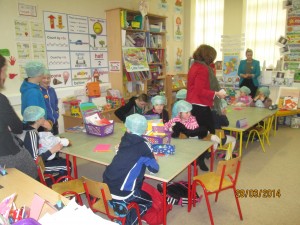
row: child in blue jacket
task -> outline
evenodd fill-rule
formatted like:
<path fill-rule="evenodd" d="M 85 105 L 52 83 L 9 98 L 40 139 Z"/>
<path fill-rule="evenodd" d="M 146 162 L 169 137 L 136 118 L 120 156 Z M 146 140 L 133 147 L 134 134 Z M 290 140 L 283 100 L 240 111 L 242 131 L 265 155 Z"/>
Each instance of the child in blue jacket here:
<path fill-rule="evenodd" d="M 127 117 L 125 123 L 127 130 L 121 140 L 118 151 L 111 163 L 106 169 L 103 175 L 103 182 L 107 184 L 110 190 L 113 200 L 110 201 L 110 206 L 113 208 L 117 215 L 125 217 L 126 215 L 126 225 L 130 225 L 137 224 L 137 215 L 135 210 L 133 209 L 127 212 L 126 206 L 132 202 L 138 203 L 141 216 L 145 214 L 148 209 L 152 206 L 152 199 L 147 193 L 141 190 L 146 169 L 153 173 L 157 173 L 159 169 L 159 166 L 152 152 L 150 143 L 140 136 L 145 133 L 147 128 L 147 121 L 144 116 L 138 114 L 134 114 Z"/>
<path fill-rule="evenodd" d="M 53 125 L 52 126 L 52 131 L 53 135 L 57 135 L 59 133 L 58 128 L 58 119 L 59 115 L 58 100 L 57 95 L 55 91 L 55 89 L 50 86 L 51 78 L 50 73 L 48 69 L 44 70 L 44 74 L 40 83 L 40 86 L 42 93 L 46 106 L 46 111 L 47 119 L 51 121 Z"/>

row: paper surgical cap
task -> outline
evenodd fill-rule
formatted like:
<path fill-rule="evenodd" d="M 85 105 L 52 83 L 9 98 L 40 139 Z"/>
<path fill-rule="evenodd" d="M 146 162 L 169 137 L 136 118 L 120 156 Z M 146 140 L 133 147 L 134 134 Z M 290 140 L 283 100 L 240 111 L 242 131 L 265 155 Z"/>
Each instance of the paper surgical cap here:
<path fill-rule="evenodd" d="M 37 77 L 43 75 L 45 71 L 45 66 L 40 62 L 35 61 L 31 61 L 27 63 L 26 62 L 25 69 L 28 78 Z"/>
<path fill-rule="evenodd" d="M 48 76 L 50 76 L 51 75 L 49 70 L 47 69 L 45 69 L 43 75 Z"/>
<path fill-rule="evenodd" d="M 265 87 L 261 87 L 260 89 L 259 87 L 259 92 L 263 93 L 266 97 L 269 97 L 270 93 L 270 92 L 269 88 Z"/>
<path fill-rule="evenodd" d="M 246 93 L 244 94 L 248 95 L 252 92 L 251 91 L 248 87 L 244 86 L 243 85 L 240 89 L 240 91 Z"/>
<path fill-rule="evenodd" d="M 186 89 L 183 89 L 179 90 L 176 94 L 176 98 L 179 99 L 186 99 L 187 91 Z"/>
<path fill-rule="evenodd" d="M 145 117 L 139 114 L 133 114 L 127 117 L 126 116 L 125 127 L 130 130 L 131 133 L 135 134 L 140 136 L 145 133 L 146 130 L 148 125 L 147 121 Z"/>
<path fill-rule="evenodd" d="M 177 107 L 177 111 L 178 113 L 183 112 L 190 112 L 192 109 L 192 105 L 188 102 L 184 100 L 180 100 L 179 102 L 178 100 Z"/>
<path fill-rule="evenodd" d="M 40 119 L 45 116 L 45 110 L 43 108 L 36 106 L 31 106 L 27 107 L 24 111 L 23 116 L 23 120 L 26 122 L 34 122 Z"/>
<path fill-rule="evenodd" d="M 151 99 L 152 106 L 153 105 L 164 105 L 166 104 L 166 100 L 165 96 L 157 95 Z"/>

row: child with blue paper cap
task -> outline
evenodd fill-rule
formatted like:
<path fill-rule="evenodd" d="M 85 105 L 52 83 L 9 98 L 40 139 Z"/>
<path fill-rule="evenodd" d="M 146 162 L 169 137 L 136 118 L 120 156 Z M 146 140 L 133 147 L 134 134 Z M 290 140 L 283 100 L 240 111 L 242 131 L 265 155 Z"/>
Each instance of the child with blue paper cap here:
<path fill-rule="evenodd" d="M 30 106 L 38 106 L 45 110 L 46 112 L 46 106 L 43 95 L 42 93 L 39 85 L 42 79 L 45 70 L 45 66 L 40 62 L 35 61 L 31 61 L 27 63 L 26 62 L 25 69 L 27 76 L 24 80 L 20 88 L 21 96 L 21 112 L 23 116 L 23 114 L 25 109 Z M 49 130 L 53 129 L 52 128 L 52 124 L 50 124 L 46 120 L 45 122 L 42 126 Z"/>
<path fill-rule="evenodd" d="M 53 125 L 52 124 L 52 128 L 51 132 L 55 135 L 59 134 L 58 129 L 58 119 L 59 115 L 58 100 L 56 92 L 54 88 L 50 86 L 51 78 L 49 69 L 45 69 L 40 84 L 40 86 L 46 107 L 46 115 L 47 119 L 51 121 Z"/>
<path fill-rule="evenodd" d="M 155 114 L 159 115 L 159 118 L 162 119 L 163 123 L 165 123 L 169 121 L 169 116 L 167 110 L 164 109 L 164 107 L 166 104 L 166 100 L 165 96 L 157 95 L 153 97 L 152 96 L 151 102 L 153 106 L 153 109 L 149 110 L 145 115 L 155 115 Z"/>
<path fill-rule="evenodd" d="M 251 90 L 247 87 L 246 86 L 242 86 L 239 90 L 240 90 L 240 92 L 239 96 L 233 104 L 232 102 L 232 105 L 237 106 L 250 106 L 251 102 L 253 101 L 251 96 L 250 93 L 251 95 Z"/>
<path fill-rule="evenodd" d="M 250 106 L 255 107 L 265 108 L 269 108 L 272 104 L 272 100 L 269 98 L 270 92 L 269 88 L 267 87 L 260 87 L 257 92 L 257 96 L 253 99 L 253 101 Z"/>
<path fill-rule="evenodd" d="M 174 138 L 179 138 L 181 133 L 187 136 L 188 137 L 197 137 L 200 139 L 205 139 L 203 138 L 210 140 L 214 142 L 214 148 L 215 150 L 220 142 L 220 140 L 218 136 L 209 134 L 209 133 L 206 127 L 198 124 L 196 119 L 195 117 L 191 115 L 192 106 L 193 105 L 188 102 L 183 100 L 179 100 L 177 106 L 178 115 L 174 118 L 170 119 L 164 126 L 165 130 L 169 130 L 173 131 L 172 136 Z M 198 164 L 201 170 L 206 171 L 208 171 L 208 169 L 206 165 L 205 166 L 204 158 L 207 153 L 208 152 L 204 152 L 197 160 Z"/>
<path fill-rule="evenodd" d="M 57 156 L 53 160 L 48 160 L 52 155 L 58 152 L 62 149 L 63 145 L 61 142 L 57 143 L 53 146 L 47 150 L 43 152 L 39 152 L 40 138 L 37 129 L 44 124 L 45 120 L 44 115 L 45 117 L 45 110 L 38 106 L 29 106 L 24 110 L 23 117 L 24 123 L 25 121 L 23 132 L 19 137 L 24 143 L 24 146 L 29 152 L 35 161 L 40 154 L 45 164 L 45 171 L 51 174 L 55 174 L 59 176 L 63 176 L 67 175 L 67 167 L 66 160 Z"/>
<path fill-rule="evenodd" d="M 147 193 L 141 190 L 146 169 L 153 173 L 157 173 L 159 170 L 159 166 L 152 152 L 150 143 L 141 136 L 141 135 L 145 133 L 148 125 L 145 117 L 138 114 L 134 114 L 127 117 L 125 122 L 125 126 L 127 130 L 121 140 L 117 153 L 110 164 L 106 169 L 103 175 L 103 180 L 109 187 L 113 199 L 109 203 L 110 207 L 112 207 L 118 216 L 126 217 L 126 224 L 137 224 L 137 215 L 134 209 L 127 211 L 127 205 L 133 201 L 139 205 L 141 216 L 145 214 L 148 209 L 152 206 L 152 199 Z"/>
<path fill-rule="evenodd" d="M 221 101 L 221 109 L 222 113 L 221 115 L 216 112 L 218 111 L 212 110 L 214 123 L 214 128 L 217 129 L 222 129 L 222 127 L 226 127 L 229 126 L 229 122 L 227 117 L 226 115 L 226 111 L 227 103 L 223 98 Z M 236 138 L 232 136 L 228 135 L 224 135 L 226 136 L 222 139 L 221 140 L 222 144 L 225 145 L 229 143 L 232 143 L 231 148 L 230 150 L 226 152 L 226 154 L 225 159 L 227 160 L 231 158 L 232 157 L 232 153 L 235 147 L 236 143 Z"/>
<path fill-rule="evenodd" d="M 172 110 L 172 118 L 176 117 L 178 114 L 177 108 L 177 104 L 179 100 L 184 100 L 186 99 L 187 91 L 186 89 L 182 89 L 180 90 L 176 93 L 176 97 L 177 101 L 174 104 Z"/>

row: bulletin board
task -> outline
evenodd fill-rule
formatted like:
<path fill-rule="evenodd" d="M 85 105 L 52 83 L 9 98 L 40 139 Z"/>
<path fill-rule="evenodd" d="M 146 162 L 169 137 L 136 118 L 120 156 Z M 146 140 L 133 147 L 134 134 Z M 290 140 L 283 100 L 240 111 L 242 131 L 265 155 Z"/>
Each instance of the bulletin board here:
<path fill-rule="evenodd" d="M 52 79 L 51 86 L 58 88 L 72 86 L 80 86 L 85 85 L 87 81 L 96 79 L 103 83 L 109 82 L 108 73 L 107 41 L 106 26 L 106 20 L 98 18 L 94 18 L 76 15 L 54 12 L 44 11 L 43 15 L 44 19 L 44 28 L 45 44 L 48 66 Z"/>

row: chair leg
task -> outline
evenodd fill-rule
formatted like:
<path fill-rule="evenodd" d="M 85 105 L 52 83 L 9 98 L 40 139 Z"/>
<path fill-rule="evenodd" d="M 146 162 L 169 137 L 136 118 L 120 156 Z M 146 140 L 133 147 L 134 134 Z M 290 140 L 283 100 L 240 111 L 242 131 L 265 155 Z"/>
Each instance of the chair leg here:
<path fill-rule="evenodd" d="M 238 198 L 235 193 L 236 193 L 236 189 L 237 188 L 233 187 L 233 190 L 236 201 L 237 206 L 240 218 L 240 220 L 243 220 L 242 213 L 240 205 Z"/>
<path fill-rule="evenodd" d="M 252 134 L 254 133 L 250 131 L 250 132 L 247 139 L 246 146 L 245 145 L 246 149 L 248 147 L 248 143 L 251 136 L 251 134 Z M 253 138 L 252 141 L 253 143 Z M 254 135 L 253 136 L 254 138 Z M 241 138 L 241 137 L 240 136 L 240 138 Z"/>
<path fill-rule="evenodd" d="M 218 199 L 219 192 L 216 192 L 215 201 L 216 203 Z"/>
<path fill-rule="evenodd" d="M 214 225 L 214 222 L 211 209 L 209 199 L 206 191 L 204 191 L 204 193 L 206 201 L 207 206 L 210 219 L 211 223 L 211 225 Z"/>
<path fill-rule="evenodd" d="M 261 139 L 260 135 L 258 135 L 259 140 L 263 151 L 265 152 L 264 144 Z"/>
<path fill-rule="evenodd" d="M 196 196 L 195 192 L 196 194 L 196 188 L 197 184 L 198 183 L 194 182 L 192 184 L 192 191 L 191 196 L 192 196 L 190 205 L 191 204 L 193 204 L 193 207 L 197 206 L 196 205 L 195 196 Z"/>

